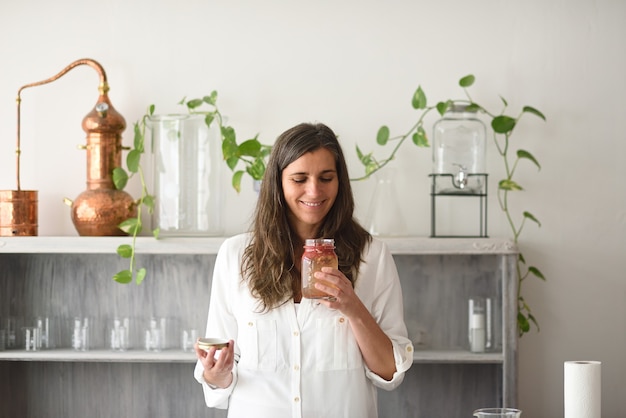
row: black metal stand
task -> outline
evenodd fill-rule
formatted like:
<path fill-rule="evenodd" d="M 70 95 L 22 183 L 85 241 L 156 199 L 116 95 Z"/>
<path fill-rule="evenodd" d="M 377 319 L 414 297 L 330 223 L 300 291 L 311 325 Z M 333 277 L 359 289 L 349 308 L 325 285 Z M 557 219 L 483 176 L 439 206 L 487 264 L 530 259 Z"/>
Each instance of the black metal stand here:
<path fill-rule="evenodd" d="M 432 178 L 431 193 L 431 237 L 451 238 L 476 237 L 484 238 L 488 237 L 487 232 L 487 174 L 482 173 L 466 174 L 471 185 L 472 179 L 478 177 L 482 180 L 480 190 L 464 189 L 455 184 L 453 174 L 428 174 Z M 479 231 L 478 235 L 436 235 L 436 199 L 441 196 L 456 197 L 471 197 L 478 198 L 479 202 Z M 447 184 L 445 177 L 449 177 L 450 183 L 450 187 L 442 190 L 437 190 L 443 181 Z"/>

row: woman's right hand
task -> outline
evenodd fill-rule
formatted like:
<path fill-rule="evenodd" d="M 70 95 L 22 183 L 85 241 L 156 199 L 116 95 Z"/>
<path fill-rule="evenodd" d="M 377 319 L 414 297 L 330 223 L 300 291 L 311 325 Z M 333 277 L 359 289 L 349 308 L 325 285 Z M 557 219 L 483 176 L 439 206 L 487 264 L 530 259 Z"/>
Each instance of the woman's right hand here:
<path fill-rule="evenodd" d="M 194 345 L 195 352 L 197 357 L 202 364 L 204 369 L 203 376 L 204 380 L 209 384 L 221 388 L 226 388 L 231 384 L 233 379 L 232 372 L 234 361 L 234 340 L 230 340 L 227 347 L 221 349 L 218 357 L 216 359 L 216 352 L 218 351 L 216 347 L 210 347 L 209 351 L 199 348 L 197 341 Z"/>

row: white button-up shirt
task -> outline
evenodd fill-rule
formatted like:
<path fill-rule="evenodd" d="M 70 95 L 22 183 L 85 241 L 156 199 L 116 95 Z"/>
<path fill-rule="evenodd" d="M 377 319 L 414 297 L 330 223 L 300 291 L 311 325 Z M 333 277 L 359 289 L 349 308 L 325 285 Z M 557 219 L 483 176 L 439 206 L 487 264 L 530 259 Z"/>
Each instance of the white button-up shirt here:
<path fill-rule="evenodd" d="M 339 312 L 304 297 L 296 310 L 293 300 L 266 313 L 260 313 L 258 301 L 250 293 L 247 282 L 243 281 L 240 272 L 242 253 L 249 240 L 249 234 L 242 234 L 225 240 L 217 255 L 214 270 L 206 333 L 206 337 L 220 337 L 235 340 L 235 358 L 239 360 L 233 367 L 233 383 L 226 389 L 213 389 L 203 380 L 203 365 L 198 361 L 193 375 L 202 385 L 206 406 L 227 409 L 229 418 L 280 418 L 285 417 L 302 418 L 360 418 L 377 417 L 376 387 L 391 391 L 399 385 L 413 361 L 413 346 L 408 338 L 403 316 L 403 302 L 399 278 L 392 256 L 385 243 L 375 238 L 365 251 L 354 290 L 392 342 L 397 372 L 389 382 L 370 371 L 365 364 L 347 318 Z"/>

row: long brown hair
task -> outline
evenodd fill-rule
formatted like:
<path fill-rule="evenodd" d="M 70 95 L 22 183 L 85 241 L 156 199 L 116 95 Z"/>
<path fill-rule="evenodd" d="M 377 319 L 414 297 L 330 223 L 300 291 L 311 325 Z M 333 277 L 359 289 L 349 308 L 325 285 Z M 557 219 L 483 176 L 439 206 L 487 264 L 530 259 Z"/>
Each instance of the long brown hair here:
<path fill-rule="evenodd" d="M 338 196 L 322 224 L 316 238 L 334 238 L 339 262 L 339 268 L 354 284 L 358 273 L 364 247 L 370 242 L 371 236 L 353 217 L 354 201 L 345 159 L 340 145 L 334 132 L 323 124 L 302 123 L 282 133 L 273 146 L 261 187 L 253 219 L 251 243 L 244 251 L 241 274 L 248 282 L 252 295 L 259 300 L 262 311 L 266 311 L 287 302 L 294 295 L 293 280 L 291 270 L 301 262 L 295 259 L 296 249 L 303 244 L 288 222 L 288 208 L 284 197 L 282 185 L 282 172 L 290 164 L 305 154 L 323 148 L 328 150 L 334 155 L 338 179 Z"/>

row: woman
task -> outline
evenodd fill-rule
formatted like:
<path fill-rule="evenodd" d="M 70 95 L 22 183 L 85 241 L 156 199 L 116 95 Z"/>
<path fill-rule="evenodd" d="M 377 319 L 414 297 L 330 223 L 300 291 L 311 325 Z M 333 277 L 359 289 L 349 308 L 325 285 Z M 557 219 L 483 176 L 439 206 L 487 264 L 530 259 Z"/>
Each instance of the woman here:
<path fill-rule="evenodd" d="M 206 336 L 230 339 L 229 346 L 216 353 L 215 347 L 206 352 L 196 346 L 197 364 L 193 375 L 202 384 L 206 406 L 229 409 L 228 417 L 347 417 L 364 418 L 377 416 L 376 386 L 390 391 L 399 385 L 412 362 L 413 349 L 404 324 L 401 288 L 393 259 L 385 244 L 369 235 L 353 217 L 354 203 L 346 163 L 334 132 L 323 124 L 300 124 L 281 134 L 274 145 L 261 188 L 251 232 L 227 239 L 219 251 L 215 262 Z M 334 238 L 339 262 L 339 269 L 327 267 L 315 275 L 321 282 L 315 286 L 331 296 L 327 299 L 306 299 L 301 296 L 300 264 L 305 238 Z"/>

